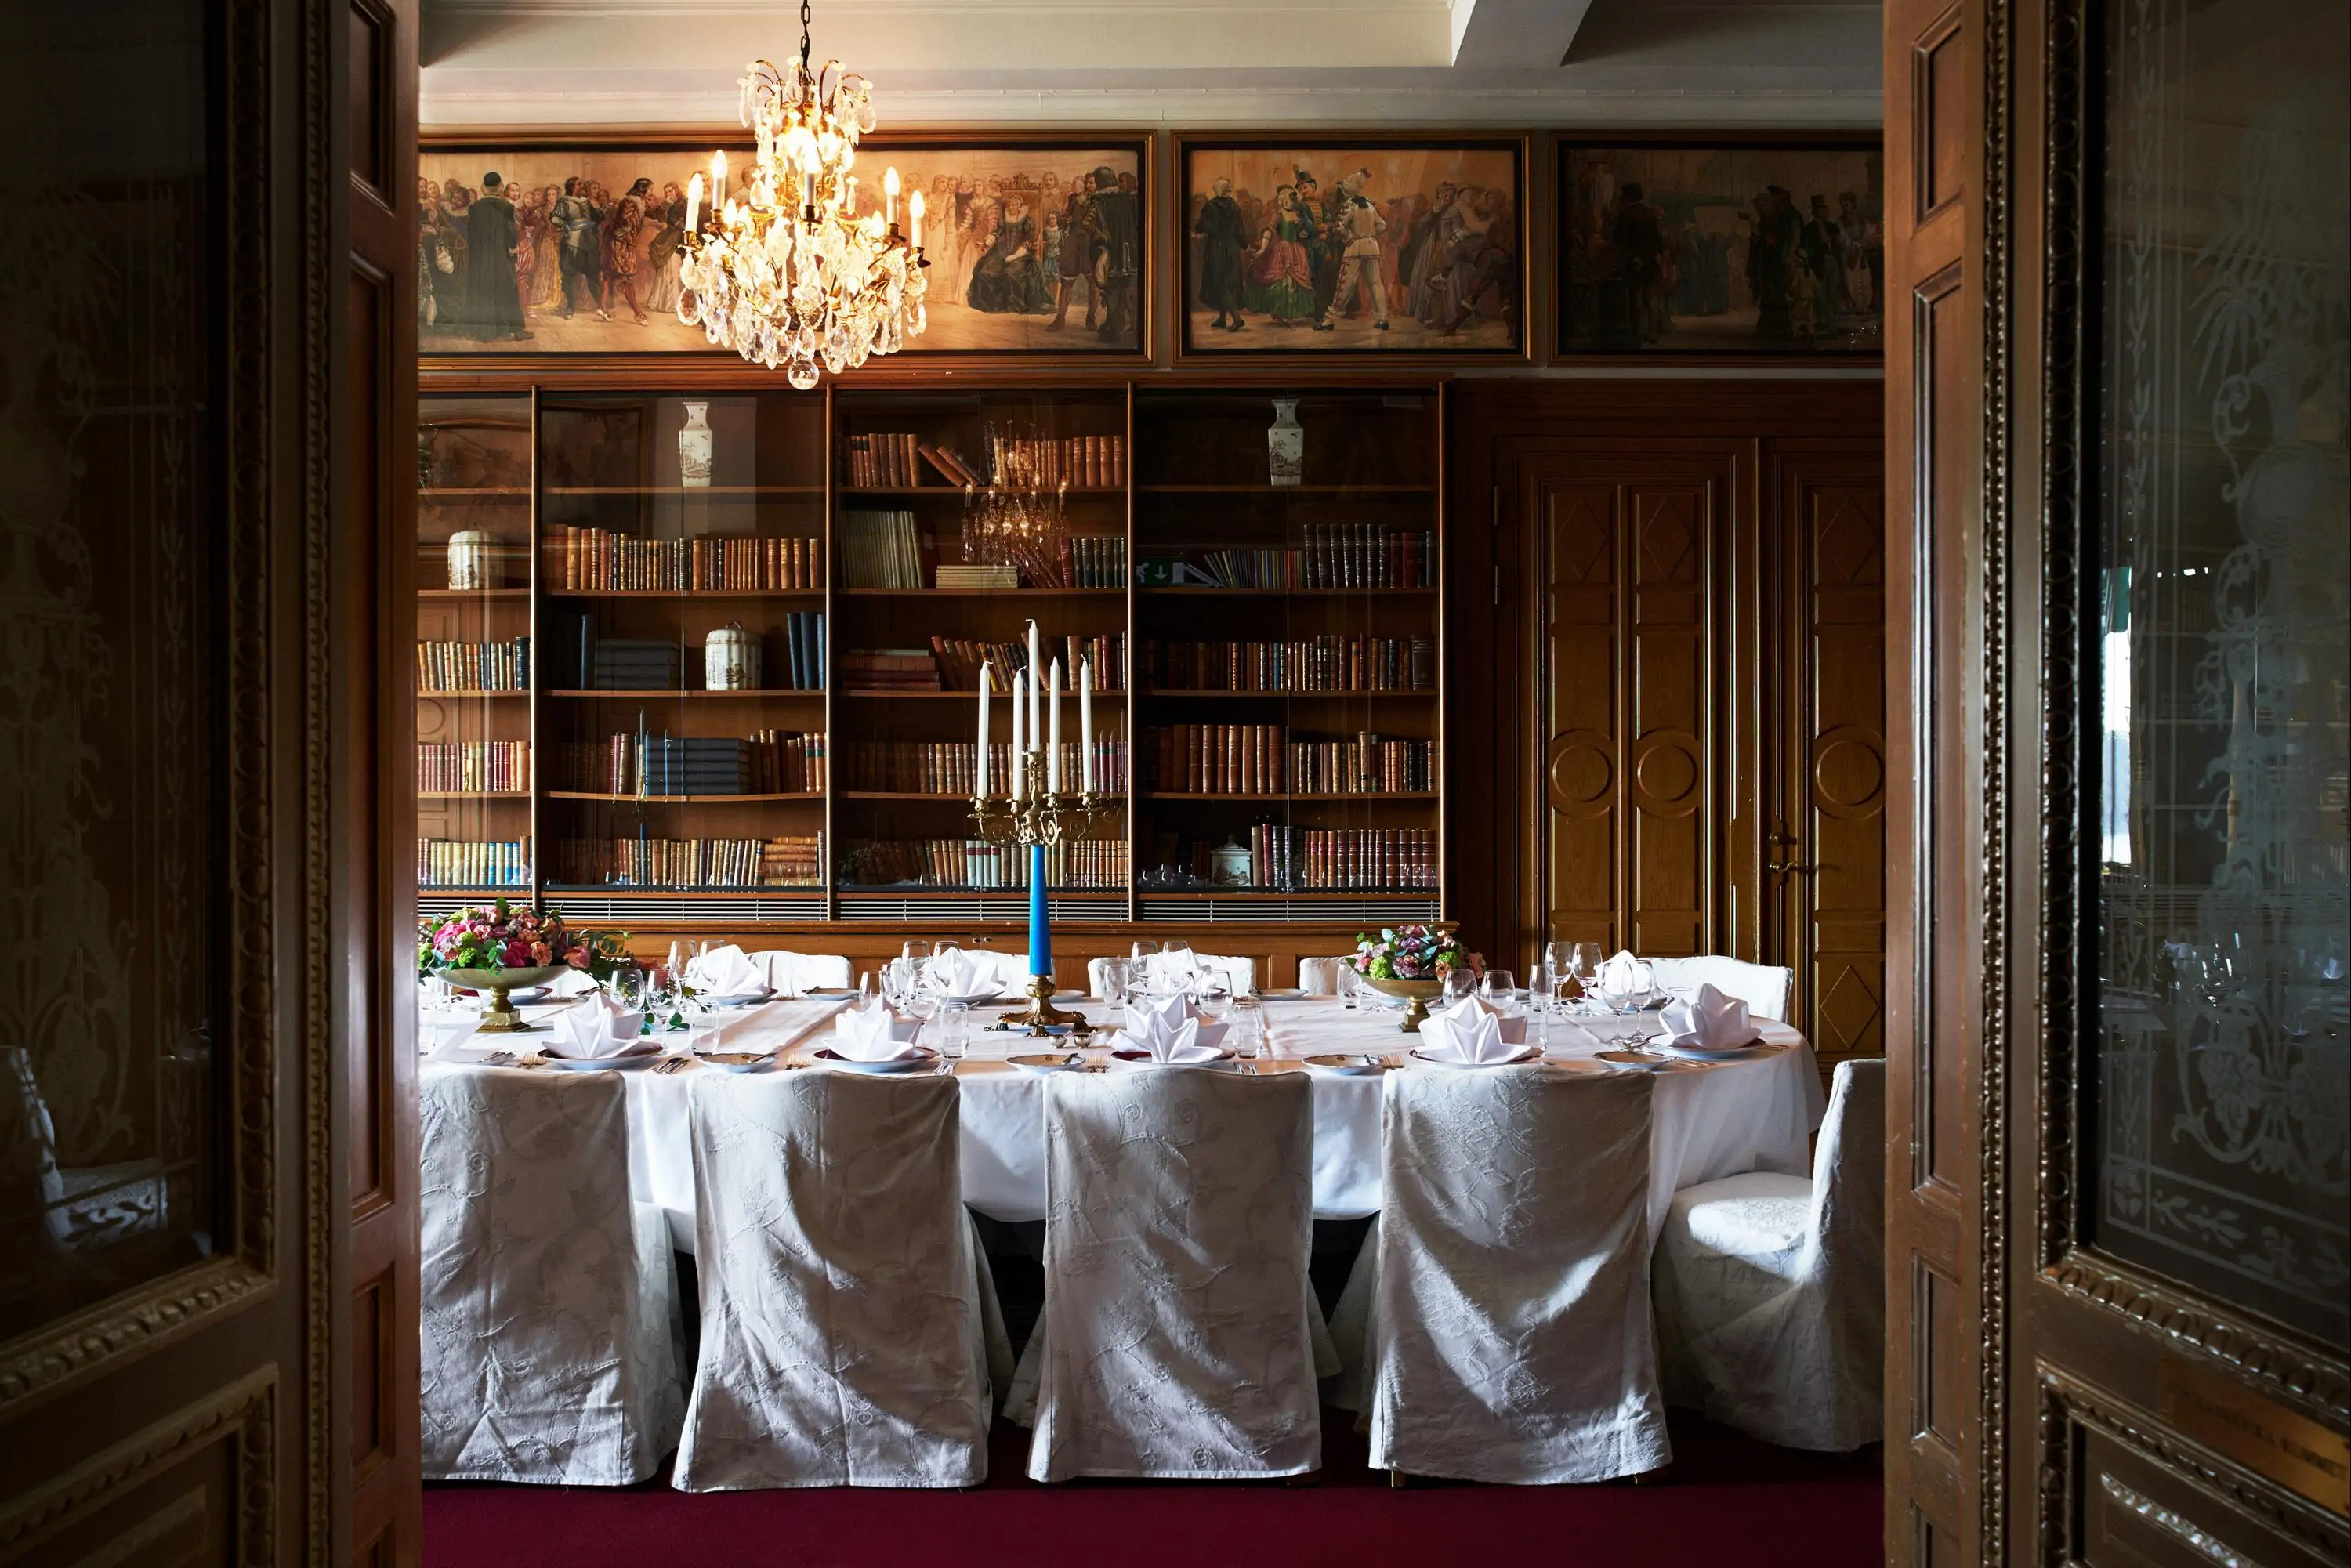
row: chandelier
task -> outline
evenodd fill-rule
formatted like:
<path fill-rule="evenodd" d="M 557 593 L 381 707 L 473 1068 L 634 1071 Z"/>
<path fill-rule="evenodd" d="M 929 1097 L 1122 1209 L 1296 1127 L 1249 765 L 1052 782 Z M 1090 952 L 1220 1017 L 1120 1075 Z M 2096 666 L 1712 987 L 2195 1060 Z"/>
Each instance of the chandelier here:
<path fill-rule="evenodd" d="M 730 190 L 724 151 L 711 160 L 708 233 L 700 220 L 705 193 L 699 172 L 689 183 L 678 319 L 704 329 L 709 340 L 771 370 L 783 367 L 793 388 L 817 386 L 820 369 L 836 374 L 899 350 L 905 336 L 925 329 L 921 192 L 909 193 L 907 234 L 897 227 L 898 176 L 894 167 L 884 171 L 882 208 L 862 210 L 854 167 L 857 139 L 876 125 L 868 82 L 831 60 L 811 68 L 809 5 L 803 0 L 799 53 L 787 70 L 756 60 L 741 81 L 740 118 L 757 134 L 756 160 L 737 190 Z"/>

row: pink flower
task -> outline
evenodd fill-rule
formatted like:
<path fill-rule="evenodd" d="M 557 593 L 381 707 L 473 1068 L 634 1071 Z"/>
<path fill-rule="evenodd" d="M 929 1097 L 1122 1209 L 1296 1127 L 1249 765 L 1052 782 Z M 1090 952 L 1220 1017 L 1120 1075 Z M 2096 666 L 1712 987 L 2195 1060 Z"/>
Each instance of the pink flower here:
<path fill-rule="evenodd" d="M 572 946 L 566 955 L 566 960 L 572 967 L 584 970 L 590 967 L 590 958 L 589 949 L 584 945 Z"/>
<path fill-rule="evenodd" d="M 531 952 L 529 944 L 520 936 L 508 938 L 504 946 L 503 953 L 504 961 L 507 966 L 516 967 L 528 967 L 530 961 Z"/>
<path fill-rule="evenodd" d="M 533 963 L 539 966 L 544 966 L 552 962 L 552 951 L 549 945 L 544 942 L 534 942 L 530 948 Z"/>

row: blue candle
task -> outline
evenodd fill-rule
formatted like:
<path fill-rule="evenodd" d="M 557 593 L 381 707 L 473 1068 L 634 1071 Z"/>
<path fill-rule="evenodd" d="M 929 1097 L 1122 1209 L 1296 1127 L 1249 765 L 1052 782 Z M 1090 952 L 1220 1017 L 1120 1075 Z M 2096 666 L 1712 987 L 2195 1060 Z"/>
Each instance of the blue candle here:
<path fill-rule="evenodd" d="M 1030 845 L 1029 936 L 1030 974 L 1034 977 L 1050 977 L 1052 970 L 1048 921 L 1046 847 L 1040 842 Z"/>

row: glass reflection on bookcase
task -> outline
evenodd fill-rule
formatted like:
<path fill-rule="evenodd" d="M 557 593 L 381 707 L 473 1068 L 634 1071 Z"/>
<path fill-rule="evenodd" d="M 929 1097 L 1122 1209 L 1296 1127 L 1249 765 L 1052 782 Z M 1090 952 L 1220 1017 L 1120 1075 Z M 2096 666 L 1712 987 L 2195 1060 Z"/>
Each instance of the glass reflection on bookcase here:
<path fill-rule="evenodd" d="M 532 601 L 530 399 L 526 395 L 421 397 L 417 442 L 416 769 L 419 887 L 429 897 L 528 894 L 532 879 Z"/>
<path fill-rule="evenodd" d="M 823 886 L 827 762 L 822 398 L 779 392 L 742 395 L 595 394 L 540 400 L 538 520 L 546 644 L 541 737 L 547 747 L 548 882 L 555 888 L 655 890 L 690 894 Z"/>

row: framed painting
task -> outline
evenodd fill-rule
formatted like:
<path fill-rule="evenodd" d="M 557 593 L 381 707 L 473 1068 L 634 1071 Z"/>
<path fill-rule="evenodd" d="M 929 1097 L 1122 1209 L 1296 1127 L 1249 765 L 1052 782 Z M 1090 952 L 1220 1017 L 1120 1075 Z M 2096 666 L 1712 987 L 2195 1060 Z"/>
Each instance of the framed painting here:
<path fill-rule="evenodd" d="M 1865 138 L 1735 139 L 1718 134 L 1706 140 L 1560 139 L 1557 148 L 1557 354 L 1563 358 L 1701 360 L 1877 358 L 1883 350 L 1883 145 L 1874 133 Z"/>
<path fill-rule="evenodd" d="M 1278 355 L 1306 358 L 1522 359 L 1527 354 L 1525 144 L 1520 137 L 1185 138 L 1177 143 L 1180 355 L 1198 359 Z"/>
<path fill-rule="evenodd" d="M 421 148 L 417 190 L 419 351 L 429 359 L 725 352 L 677 317 L 687 182 L 722 147 L 738 170 L 752 150 L 736 133 L 684 135 L 617 144 L 559 135 L 538 139 L 436 136 Z M 866 138 L 856 170 L 877 195 L 883 169 L 895 167 L 904 190 L 925 193 L 926 329 L 900 350 L 903 358 L 1146 360 L 1150 346 L 1151 145 L 1149 137 Z"/>

